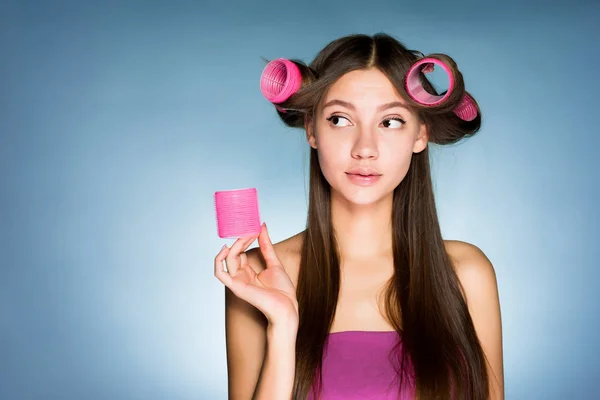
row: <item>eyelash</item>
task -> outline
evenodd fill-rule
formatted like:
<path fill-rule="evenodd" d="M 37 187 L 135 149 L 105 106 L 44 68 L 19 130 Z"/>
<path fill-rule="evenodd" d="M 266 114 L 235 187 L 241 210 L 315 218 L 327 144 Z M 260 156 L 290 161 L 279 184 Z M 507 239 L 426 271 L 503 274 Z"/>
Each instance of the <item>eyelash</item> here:
<path fill-rule="evenodd" d="M 384 121 L 390 121 L 392 120 L 397 121 L 403 124 L 403 126 L 407 122 L 399 117 L 391 117 L 383 120 Z M 340 115 L 334 114 L 329 117 L 325 119 L 330 122 L 331 122 L 332 119 L 337 117 L 338 118 L 343 118 L 347 120 L 349 119 L 345 117 Z"/>

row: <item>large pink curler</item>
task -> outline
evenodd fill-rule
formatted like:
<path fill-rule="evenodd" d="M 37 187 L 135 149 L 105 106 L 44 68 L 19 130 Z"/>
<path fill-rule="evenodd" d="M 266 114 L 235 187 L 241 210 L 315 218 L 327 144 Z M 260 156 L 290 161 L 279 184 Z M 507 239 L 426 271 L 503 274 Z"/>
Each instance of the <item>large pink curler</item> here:
<path fill-rule="evenodd" d="M 214 196 L 218 234 L 222 238 L 235 238 L 259 234 L 261 229 L 261 225 L 259 212 L 257 190 L 253 188 L 241 189 L 222 191 L 217 191 Z"/>
<path fill-rule="evenodd" d="M 455 85 L 454 78 L 450 69 L 444 62 L 435 58 L 428 57 L 418 61 L 411 67 L 406 75 L 405 82 L 405 88 L 410 97 L 421 105 L 430 106 L 438 105 L 447 100 L 454 89 Z M 419 72 L 430 72 L 433 70 L 427 67 L 431 64 L 436 64 L 443 68 L 448 76 L 449 82 L 449 87 L 445 94 L 441 95 L 435 95 L 427 92 L 423 86 L 419 77 Z M 469 95 L 465 94 L 457 107 L 453 110 L 456 115 L 463 120 L 467 121 L 471 121 L 477 117 L 477 108 L 473 100 Z"/>
<path fill-rule="evenodd" d="M 291 96 L 300 88 L 302 81 L 302 75 L 297 65 L 291 61 L 283 58 L 279 58 L 268 63 L 261 74 L 260 84 L 260 88 L 263 95 L 267 100 L 275 104 L 281 103 L 285 101 Z"/>

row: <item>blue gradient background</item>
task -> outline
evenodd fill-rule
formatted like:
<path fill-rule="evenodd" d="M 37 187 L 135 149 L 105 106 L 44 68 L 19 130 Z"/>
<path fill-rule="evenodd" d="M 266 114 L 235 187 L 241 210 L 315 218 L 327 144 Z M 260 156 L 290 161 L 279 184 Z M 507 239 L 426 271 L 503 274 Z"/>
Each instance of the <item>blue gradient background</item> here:
<path fill-rule="evenodd" d="M 599 199 L 598 122 L 600 7 L 597 1 L 568 6 L 566 2 L 439 2 L 341 1 L 289 3 L 273 2 L 75 2 L 0 2 L 0 246 L 0 399 L 225 399 L 227 394 L 223 286 L 213 275 L 212 259 L 224 241 L 216 236 L 212 195 L 215 190 L 254 186 L 259 190 L 262 216 L 277 242 L 303 229 L 306 209 L 307 146 L 302 132 L 285 128 L 257 89 L 264 58 L 299 58 L 310 61 L 329 40 L 351 33 L 388 32 L 423 53 L 444 52 L 455 58 L 484 112 L 483 131 L 458 146 L 431 148 L 435 187 L 444 237 L 475 243 L 489 256 L 497 271 L 503 314 L 507 399 L 594 399 L 600 374 L 599 314 Z"/>

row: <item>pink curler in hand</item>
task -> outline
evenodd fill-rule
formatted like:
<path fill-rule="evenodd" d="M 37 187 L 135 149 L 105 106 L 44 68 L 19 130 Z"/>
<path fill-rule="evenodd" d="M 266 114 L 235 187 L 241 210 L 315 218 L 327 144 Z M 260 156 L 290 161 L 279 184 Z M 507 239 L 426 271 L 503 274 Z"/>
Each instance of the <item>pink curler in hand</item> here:
<path fill-rule="evenodd" d="M 283 58 L 279 58 L 268 63 L 261 74 L 260 85 L 261 92 L 266 99 L 272 103 L 277 104 L 284 102 L 300 88 L 302 81 L 302 75 L 297 65 L 291 61 Z"/>
<path fill-rule="evenodd" d="M 241 189 L 222 191 L 217 191 L 214 196 L 216 215 L 218 234 L 219 238 L 235 238 L 259 234 L 261 230 L 261 225 L 259 212 L 257 190 L 253 188 Z"/>
<path fill-rule="evenodd" d="M 405 82 L 405 88 L 410 97 L 421 105 L 430 106 L 434 106 L 440 104 L 448 99 L 454 89 L 455 82 L 451 70 L 445 63 L 438 59 L 437 58 L 424 58 L 418 61 L 411 67 L 406 75 Z M 449 87 L 445 94 L 441 95 L 435 95 L 426 91 L 421 82 L 419 76 L 419 72 L 429 73 L 433 71 L 433 63 L 443 68 L 448 76 L 449 82 Z M 471 121 L 477 117 L 477 108 L 474 102 L 470 96 L 465 94 L 458 105 L 453 111 L 458 117 L 465 121 Z"/>

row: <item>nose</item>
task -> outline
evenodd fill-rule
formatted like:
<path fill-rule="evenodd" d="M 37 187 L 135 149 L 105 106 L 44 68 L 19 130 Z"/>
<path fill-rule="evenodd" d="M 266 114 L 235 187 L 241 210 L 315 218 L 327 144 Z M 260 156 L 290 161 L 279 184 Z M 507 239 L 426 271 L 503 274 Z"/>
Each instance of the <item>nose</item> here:
<path fill-rule="evenodd" d="M 358 133 L 356 139 L 352 148 L 352 157 L 358 159 L 376 159 L 378 156 L 378 146 L 376 137 L 377 133 L 371 130 L 367 129 L 361 129 Z"/>

